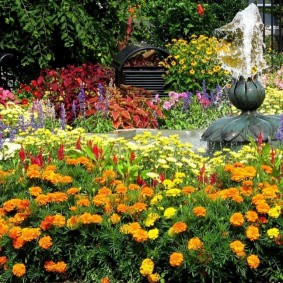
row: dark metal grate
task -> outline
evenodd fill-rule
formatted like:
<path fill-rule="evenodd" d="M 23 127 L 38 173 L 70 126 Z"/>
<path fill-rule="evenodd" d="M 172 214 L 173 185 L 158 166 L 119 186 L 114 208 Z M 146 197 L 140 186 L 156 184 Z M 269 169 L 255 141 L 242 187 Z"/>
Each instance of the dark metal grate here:
<path fill-rule="evenodd" d="M 122 50 L 115 56 L 112 64 L 115 69 L 115 85 L 120 86 L 121 84 L 130 85 L 143 88 L 147 90 L 153 91 L 156 93 L 163 94 L 165 90 L 164 87 L 165 82 L 164 81 L 163 76 L 165 73 L 166 69 L 162 67 L 155 67 L 147 66 L 143 67 L 139 66 L 134 67 L 125 66 L 129 59 L 142 52 L 142 51 L 146 51 L 153 50 L 160 55 L 163 59 L 169 56 L 169 53 L 165 50 L 161 48 L 145 44 L 138 44 L 134 45 L 130 45 Z"/>
<path fill-rule="evenodd" d="M 10 53 L 0 53 L 0 87 L 11 90 L 11 89 L 15 88 L 17 82 L 16 71 L 18 68 L 18 60 L 16 56 L 14 54 Z"/>

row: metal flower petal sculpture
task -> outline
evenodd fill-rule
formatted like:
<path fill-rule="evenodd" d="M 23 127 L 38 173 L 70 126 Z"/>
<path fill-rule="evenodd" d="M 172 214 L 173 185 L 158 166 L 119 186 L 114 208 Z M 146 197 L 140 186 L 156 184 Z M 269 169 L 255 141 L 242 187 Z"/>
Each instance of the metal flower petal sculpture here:
<path fill-rule="evenodd" d="M 263 141 L 273 140 L 275 139 L 275 135 L 280 125 L 280 117 L 277 115 L 263 115 L 257 112 L 257 110 L 261 105 L 265 98 L 265 89 L 258 80 L 257 76 L 246 80 L 241 75 L 239 79 L 234 81 L 229 91 L 229 99 L 234 106 L 243 112 L 237 117 L 224 117 L 219 119 L 212 123 L 208 129 L 203 133 L 202 138 L 205 141 L 216 143 L 218 142 L 223 143 L 244 143 L 249 141 L 250 138 L 257 140 L 261 132 Z"/>

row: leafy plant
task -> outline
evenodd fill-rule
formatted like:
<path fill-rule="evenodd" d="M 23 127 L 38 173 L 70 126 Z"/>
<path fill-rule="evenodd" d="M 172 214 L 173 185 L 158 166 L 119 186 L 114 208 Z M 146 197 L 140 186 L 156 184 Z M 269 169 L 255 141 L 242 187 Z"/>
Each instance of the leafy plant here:
<path fill-rule="evenodd" d="M 170 56 L 159 64 L 167 68 L 167 70 L 164 76 L 165 82 L 169 89 L 181 92 L 184 91 L 195 91 L 202 88 L 203 80 L 205 82 L 207 89 L 212 90 L 217 85 L 225 85 L 228 79 L 229 72 L 224 70 L 221 66 L 221 63 L 217 56 L 219 40 L 215 38 L 202 35 L 199 36 L 193 35 L 190 42 L 182 39 L 176 40 L 167 45 Z"/>

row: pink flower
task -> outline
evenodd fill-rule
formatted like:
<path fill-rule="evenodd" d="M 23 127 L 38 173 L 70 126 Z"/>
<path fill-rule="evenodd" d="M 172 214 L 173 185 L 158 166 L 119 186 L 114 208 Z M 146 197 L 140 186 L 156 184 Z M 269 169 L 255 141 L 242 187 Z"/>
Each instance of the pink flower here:
<path fill-rule="evenodd" d="M 169 101 L 165 101 L 163 105 L 163 108 L 166 110 L 170 110 L 170 109 L 172 106 Z"/>

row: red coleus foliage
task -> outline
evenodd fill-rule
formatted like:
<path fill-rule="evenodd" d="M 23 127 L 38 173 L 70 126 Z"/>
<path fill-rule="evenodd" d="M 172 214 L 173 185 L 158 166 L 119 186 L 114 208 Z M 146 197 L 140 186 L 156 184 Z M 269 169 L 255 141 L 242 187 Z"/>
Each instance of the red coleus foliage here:
<path fill-rule="evenodd" d="M 112 119 L 113 125 L 115 129 L 138 128 L 158 128 L 158 123 L 157 118 L 163 118 L 163 114 L 159 106 L 153 103 L 152 95 L 151 92 L 138 88 L 131 86 L 125 86 L 121 85 L 120 88 L 108 88 L 107 91 L 109 95 L 108 99 L 108 109 L 107 109 L 109 117 Z M 97 98 L 93 98 L 88 101 L 95 106 L 90 106 L 89 110 L 87 111 L 87 115 L 92 115 L 96 113 Z"/>
<path fill-rule="evenodd" d="M 54 106 L 59 118 L 61 102 L 63 103 L 65 108 L 67 122 L 71 121 L 74 117 L 72 110 L 73 101 L 77 107 L 78 105 L 78 94 L 82 86 L 86 94 L 86 101 L 92 97 L 97 96 L 97 91 L 98 84 L 107 85 L 114 76 L 114 72 L 111 68 L 106 68 L 96 64 L 87 63 L 80 66 L 76 66 L 70 65 L 65 68 L 55 70 L 49 69 L 42 70 L 39 77 L 35 80 L 31 81 L 30 85 L 21 85 L 19 92 L 29 90 L 33 95 L 35 99 L 49 98 Z"/>

